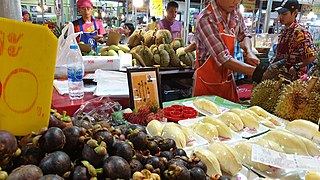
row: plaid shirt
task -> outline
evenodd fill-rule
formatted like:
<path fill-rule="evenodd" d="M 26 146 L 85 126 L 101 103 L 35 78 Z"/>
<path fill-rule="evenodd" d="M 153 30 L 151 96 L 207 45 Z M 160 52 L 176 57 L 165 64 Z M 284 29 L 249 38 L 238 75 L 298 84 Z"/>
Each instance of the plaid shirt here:
<path fill-rule="evenodd" d="M 211 12 L 209 8 L 206 8 L 199 14 L 195 29 L 195 40 L 197 47 L 198 60 L 201 66 L 209 56 L 215 57 L 216 62 L 220 66 L 230 59 L 233 55 L 228 50 L 221 37 L 218 26 L 218 23 L 222 23 L 225 33 L 235 35 L 238 41 L 241 42 L 245 37 L 249 35 L 247 30 L 242 16 L 239 12 L 235 10 L 229 14 L 228 12 L 227 22 L 224 22 L 221 14 L 216 5 L 216 0 L 212 0 L 211 3 L 213 10 L 214 8 L 214 13 Z"/>
<path fill-rule="evenodd" d="M 311 35 L 306 28 L 301 25 L 295 21 L 289 27 L 282 30 L 279 36 L 278 43 L 276 51 L 276 54 L 275 61 L 283 59 L 288 59 L 287 64 L 286 62 L 286 67 L 288 70 L 295 64 L 302 62 L 304 59 L 315 56 L 317 55 L 316 48 L 314 44 L 313 39 Z M 301 72 L 305 73 L 306 69 L 307 68 L 301 68 Z"/>

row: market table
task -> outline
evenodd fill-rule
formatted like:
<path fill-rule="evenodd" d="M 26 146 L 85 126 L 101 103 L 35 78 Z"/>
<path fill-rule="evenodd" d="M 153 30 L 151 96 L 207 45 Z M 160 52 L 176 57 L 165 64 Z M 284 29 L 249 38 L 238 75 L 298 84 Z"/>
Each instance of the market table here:
<path fill-rule="evenodd" d="M 62 113 L 62 111 L 67 111 L 67 115 L 73 115 L 80 106 L 86 102 L 94 98 L 95 98 L 99 97 L 92 94 L 94 93 L 85 93 L 84 98 L 81 100 L 74 101 L 70 100 L 68 94 L 64 95 L 60 95 L 56 89 L 55 88 L 53 89 L 51 107 L 52 109 L 56 109 L 59 113 Z M 130 100 L 129 96 L 109 96 L 112 100 L 119 103 L 122 107 L 122 109 L 127 108 L 130 106 Z"/>

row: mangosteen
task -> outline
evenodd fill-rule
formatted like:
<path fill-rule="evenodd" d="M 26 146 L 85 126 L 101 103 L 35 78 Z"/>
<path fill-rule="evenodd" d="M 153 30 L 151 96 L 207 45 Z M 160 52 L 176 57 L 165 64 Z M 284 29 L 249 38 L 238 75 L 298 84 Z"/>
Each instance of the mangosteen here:
<path fill-rule="evenodd" d="M 112 148 L 113 147 L 111 152 L 109 152 L 113 155 L 119 156 L 124 158 L 129 164 L 132 160 L 133 153 L 131 145 L 126 142 L 121 141 L 117 141 L 113 144 Z"/>
<path fill-rule="evenodd" d="M 61 176 L 63 176 L 63 174 L 70 170 L 71 166 L 71 161 L 69 157 L 65 152 L 61 151 L 56 151 L 54 152 L 49 154 L 44 157 L 41 161 L 39 165 L 43 172 L 43 174 L 57 174 Z"/>
<path fill-rule="evenodd" d="M 151 155 L 154 155 L 159 153 L 160 152 L 160 148 L 159 148 L 157 143 L 154 141 L 148 141 L 147 145 L 147 149 L 149 150 Z"/>
<path fill-rule="evenodd" d="M 64 129 L 65 127 L 72 126 L 72 122 L 70 117 L 65 114 L 68 112 L 64 111 L 63 112 L 62 116 L 61 114 L 56 111 L 58 110 L 51 110 L 50 114 L 49 123 L 49 127 L 48 125 L 49 129 L 51 127 L 57 127 L 61 129 Z"/>
<path fill-rule="evenodd" d="M 149 156 L 145 162 L 145 165 L 149 164 L 152 165 L 153 169 L 155 169 L 159 168 L 159 169 L 161 173 L 165 170 L 166 164 L 166 160 L 162 157 L 155 156 L 151 156 L 150 158 Z"/>
<path fill-rule="evenodd" d="M 176 144 L 174 140 L 170 138 L 167 138 L 163 139 L 161 142 L 161 139 L 158 143 L 158 145 L 162 152 L 163 151 L 168 151 L 172 148 L 174 149 L 176 148 Z"/>
<path fill-rule="evenodd" d="M 63 132 L 66 138 L 66 142 L 63 149 L 65 149 L 63 150 L 69 154 L 73 154 L 79 152 L 81 152 L 83 148 L 83 144 L 80 140 L 80 137 L 84 135 L 85 135 L 85 130 L 76 126 L 71 126 L 63 129 Z"/>
<path fill-rule="evenodd" d="M 133 176 L 133 173 L 137 171 L 141 171 L 143 169 L 143 165 L 142 164 L 139 160 L 136 159 L 132 159 L 131 164 L 130 162 L 131 172 Z"/>
<path fill-rule="evenodd" d="M 90 162 L 93 166 L 97 167 L 101 167 L 103 161 L 108 155 L 105 148 L 103 147 L 97 146 L 92 148 L 88 143 L 86 144 L 85 144 L 83 149 L 82 151 L 82 155 L 83 159 L 84 159 Z M 102 148 L 104 152 L 100 151 Z"/>
<path fill-rule="evenodd" d="M 81 127 L 87 129 L 91 129 L 93 126 L 91 122 L 83 119 L 79 120 L 74 120 L 73 122 L 74 126 Z"/>
<path fill-rule="evenodd" d="M 129 180 L 131 176 L 131 169 L 129 163 L 123 158 L 119 156 L 109 156 L 103 163 L 103 172 L 106 177 L 112 179 L 122 179 Z"/>
<path fill-rule="evenodd" d="M 54 151 L 61 150 L 62 150 L 66 141 L 66 138 L 63 132 L 60 128 L 54 127 L 52 127 L 48 129 L 45 134 L 40 137 L 39 142 L 39 147 L 44 151 L 49 153 Z"/>
<path fill-rule="evenodd" d="M 190 170 L 191 179 L 196 180 L 206 180 L 206 173 L 199 167 L 194 167 L 191 169 Z"/>
<path fill-rule="evenodd" d="M 49 174 L 44 176 L 43 176 L 38 180 L 63 180 L 65 179 L 60 176 L 55 174 Z"/>
<path fill-rule="evenodd" d="M 75 180 L 85 180 L 90 179 L 89 173 L 87 172 L 87 168 L 82 166 L 76 166 L 74 169 L 74 170 L 72 174 L 72 179 Z"/>
<path fill-rule="evenodd" d="M 140 131 L 136 129 L 137 130 L 134 130 L 127 136 L 129 141 L 131 141 L 134 147 L 134 149 L 141 150 L 145 150 L 147 146 L 148 140 L 147 142 L 147 137 L 146 133 Z"/>
<path fill-rule="evenodd" d="M 114 138 L 112 134 L 107 130 L 101 130 L 97 131 L 94 135 L 94 139 L 98 140 L 99 141 L 104 141 L 106 143 L 107 147 L 108 148 L 112 147 L 112 145 L 114 142 Z"/>
<path fill-rule="evenodd" d="M 17 151 L 18 147 L 17 141 L 15 136 L 9 132 L 4 130 L 0 130 L 0 167 L 4 167 L 9 163 L 11 158 L 14 156 L 16 151 Z"/>
<path fill-rule="evenodd" d="M 168 167 L 169 167 L 173 164 L 177 165 L 178 166 L 183 166 L 188 167 L 188 162 L 183 159 L 179 157 L 176 157 L 172 159 L 168 162 Z"/>
<path fill-rule="evenodd" d="M 191 176 L 189 171 L 185 166 L 181 166 L 173 164 L 171 165 L 170 165 L 168 169 L 164 171 L 164 177 L 169 180 L 191 180 Z"/>
<path fill-rule="evenodd" d="M 45 155 L 45 153 L 38 147 L 33 145 L 33 144 L 29 144 L 21 148 L 21 152 L 20 156 L 18 156 L 15 160 L 15 164 L 19 165 L 25 165 L 29 164 L 38 165 Z"/>
<path fill-rule="evenodd" d="M 136 129 L 140 131 L 140 132 L 144 132 L 146 135 L 147 133 L 145 126 L 144 126 L 137 124 L 132 124 L 128 127 L 132 129 L 132 130 L 136 130 Z"/>
<path fill-rule="evenodd" d="M 173 151 L 173 155 L 174 157 L 177 156 L 187 156 L 186 152 L 182 149 L 180 148 L 178 148 Z"/>
<path fill-rule="evenodd" d="M 37 166 L 35 165 L 23 165 L 15 169 L 11 172 L 7 178 L 7 180 L 26 180 L 24 179 L 33 180 L 37 180 L 44 175 L 43 174 L 42 170 Z"/>
<path fill-rule="evenodd" d="M 167 158 L 168 161 L 172 159 L 174 157 L 171 151 L 162 151 L 160 154 L 161 157 L 163 157 Z"/>
<path fill-rule="evenodd" d="M 190 169 L 192 169 L 194 167 L 200 167 L 206 174 L 207 170 L 207 167 L 205 163 L 199 159 L 192 159 L 192 162 L 189 162 L 188 167 Z"/>

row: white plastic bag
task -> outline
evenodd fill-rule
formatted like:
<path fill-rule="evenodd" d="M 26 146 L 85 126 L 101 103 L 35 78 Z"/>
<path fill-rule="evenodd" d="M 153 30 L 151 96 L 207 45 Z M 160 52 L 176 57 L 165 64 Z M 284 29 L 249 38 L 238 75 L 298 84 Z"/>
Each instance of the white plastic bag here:
<path fill-rule="evenodd" d="M 74 27 L 72 22 L 68 22 L 70 23 L 62 29 L 62 33 L 59 38 L 58 41 L 56 64 L 56 69 L 55 76 L 58 77 L 62 76 L 66 76 L 66 70 L 67 60 L 66 55 L 67 55 L 70 48 L 69 48 L 71 44 L 75 44 L 77 45 L 76 37 L 80 34 L 82 34 L 82 32 L 75 33 L 74 31 Z M 80 49 L 78 47 L 79 51 L 80 53 Z M 66 35 L 66 39 L 65 37 Z"/>

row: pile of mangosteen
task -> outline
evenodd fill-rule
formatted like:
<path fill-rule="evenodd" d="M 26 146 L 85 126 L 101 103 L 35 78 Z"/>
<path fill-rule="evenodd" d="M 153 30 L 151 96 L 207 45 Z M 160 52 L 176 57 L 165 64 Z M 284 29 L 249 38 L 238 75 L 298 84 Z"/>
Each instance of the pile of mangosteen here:
<path fill-rule="evenodd" d="M 43 128 L 39 132 L 30 134 L 22 137 L 16 137 L 6 131 L 0 130 L 0 179 L 15 180 L 25 179 L 32 180 L 45 179 L 49 180 L 70 179 L 78 180 L 97 179 L 125 179 L 143 180 L 145 179 L 192 180 L 212 179 L 206 175 L 207 167 L 201 160 L 188 158 L 185 151 L 176 147 L 175 141 L 169 138 L 155 137 L 148 136 L 144 126 L 111 120 L 107 121 L 99 121 L 99 123 L 93 123 L 89 120 L 74 120 L 70 123 L 71 119 L 52 110 L 48 128 Z"/>

